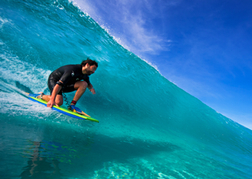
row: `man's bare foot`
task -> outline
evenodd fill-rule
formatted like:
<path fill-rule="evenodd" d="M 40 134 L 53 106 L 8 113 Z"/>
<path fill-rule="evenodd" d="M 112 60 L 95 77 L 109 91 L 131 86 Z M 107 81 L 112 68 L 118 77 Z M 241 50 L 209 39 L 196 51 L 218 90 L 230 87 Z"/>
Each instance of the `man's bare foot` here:
<path fill-rule="evenodd" d="M 44 94 L 43 92 L 39 92 L 40 95 L 35 98 L 42 99 Z"/>

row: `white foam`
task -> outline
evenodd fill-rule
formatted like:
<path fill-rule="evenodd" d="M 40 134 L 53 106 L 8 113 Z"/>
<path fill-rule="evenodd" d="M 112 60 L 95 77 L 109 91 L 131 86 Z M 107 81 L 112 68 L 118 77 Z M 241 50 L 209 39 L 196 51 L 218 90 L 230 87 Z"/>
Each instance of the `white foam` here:
<path fill-rule="evenodd" d="M 37 116 L 38 117 L 39 117 L 38 114 L 42 114 L 46 116 L 47 116 L 50 109 L 49 110 L 46 108 L 41 108 L 41 105 L 39 104 L 35 104 L 31 101 L 26 98 L 21 96 L 17 93 L 8 93 L 0 92 L 0 98 L 1 104 L 0 113 L 3 114 L 8 114 L 13 116 L 28 115 L 28 114 Z"/>
<path fill-rule="evenodd" d="M 144 61 L 155 69 L 161 74 L 157 66 L 154 64 L 144 59 L 141 59 Z"/>
<path fill-rule="evenodd" d="M 11 82 L 15 82 L 17 81 L 29 88 L 33 91 L 38 92 L 42 90 L 47 88 L 47 83 L 46 83 L 48 76 L 51 72 L 51 71 L 38 68 L 31 64 L 20 60 L 19 59 L 18 57 L 12 56 L 5 54 L 0 54 L 0 58 L 2 59 L 0 62 L 0 66 L 1 76 L 6 80 L 11 83 Z"/>
<path fill-rule="evenodd" d="M 8 19 L 4 19 L 0 17 L 0 28 L 2 28 L 4 24 L 9 22 L 9 20 Z"/>

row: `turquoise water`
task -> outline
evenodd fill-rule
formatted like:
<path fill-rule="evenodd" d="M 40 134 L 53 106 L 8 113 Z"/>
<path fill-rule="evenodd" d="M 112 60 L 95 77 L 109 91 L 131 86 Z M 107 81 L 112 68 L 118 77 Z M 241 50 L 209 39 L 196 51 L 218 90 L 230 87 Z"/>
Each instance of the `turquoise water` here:
<path fill-rule="evenodd" d="M 0 113 L 0 178 L 144 178 L 179 178 L 252 178 L 252 131 L 236 123 L 213 110 L 163 77 L 157 70 L 119 44 L 90 17 L 81 11 L 77 7 L 65 0 L 0 0 L 0 100 L 1 104 Z M 22 96 L 19 92 L 24 91 L 35 93 L 42 91 L 48 94 L 47 83 L 48 76 L 54 69 L 67 64 L 78 64 L 88 57 L 95 59 L 99 62 L 99 67 L 96 73 L 91 76 L 91 81 L 96 90 L 97 94 L 93 96 L 88 90 L 76 105 L 93 117 L 101 121 L 96 123 L 71 118 L 35 103 Z M 67 97 L 70 101 L 75 93 L 68 93 Z"/>

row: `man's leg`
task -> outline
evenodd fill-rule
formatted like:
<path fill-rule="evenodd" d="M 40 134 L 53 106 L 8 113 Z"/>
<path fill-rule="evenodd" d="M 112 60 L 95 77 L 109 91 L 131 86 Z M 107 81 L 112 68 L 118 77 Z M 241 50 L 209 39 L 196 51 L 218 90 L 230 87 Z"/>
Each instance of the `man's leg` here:
<path fill-rule="evenodd" d="M 36 98 L 40 98 L 43 99 L 41 100 L 44 100 L 48 102 L 50 99 L 50 95 L 42 95 L 42 98 L 41 98 L 41 96 L 41 95 Z"/>
<path fill-rule="evenodd" d="M 58 106 L 61 106 L 63 103 L 63 96 L 58 94 L 56 97 L 55 102 Z"/>
<path fill-rule="evenodd" d="M 73 99 L 73 100 L 77 102 L 84 93 L 88 85 L 87 82 L 83 81 L 79 81 L 74 84 L 74 88 L 77 89 L 77 90 Z M 71 103 L 71 105 L 75 105 L 73 104 Z"/>
<path fill-rule="evenodd" d="M 59 106 L 61 106 L 63 103 L 63 99 L 62 95 L 57 94 L 59 95 L 56 96 L 55 103 Z M 48 102 L 49 101 L 51 96 L 49 95 L 42 95 L 42 99 Z M 38 98 L 40 98 L 39 96 Z"/>

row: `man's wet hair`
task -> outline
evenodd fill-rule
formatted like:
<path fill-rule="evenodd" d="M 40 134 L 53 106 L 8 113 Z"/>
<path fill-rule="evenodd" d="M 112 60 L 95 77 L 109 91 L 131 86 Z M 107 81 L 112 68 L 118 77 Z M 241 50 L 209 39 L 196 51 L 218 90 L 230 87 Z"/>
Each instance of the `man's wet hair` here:
<path fill-rule="evenodd" d="M 98 67 L 98 63 L 96 61 L 92 60 L 89 58 L 87 58 L 87 60 L 82 61 L 81 65 L 84 66 L 87 64 L 91 65 L 89 66 L 96 65 L 94 66 Z"/>

